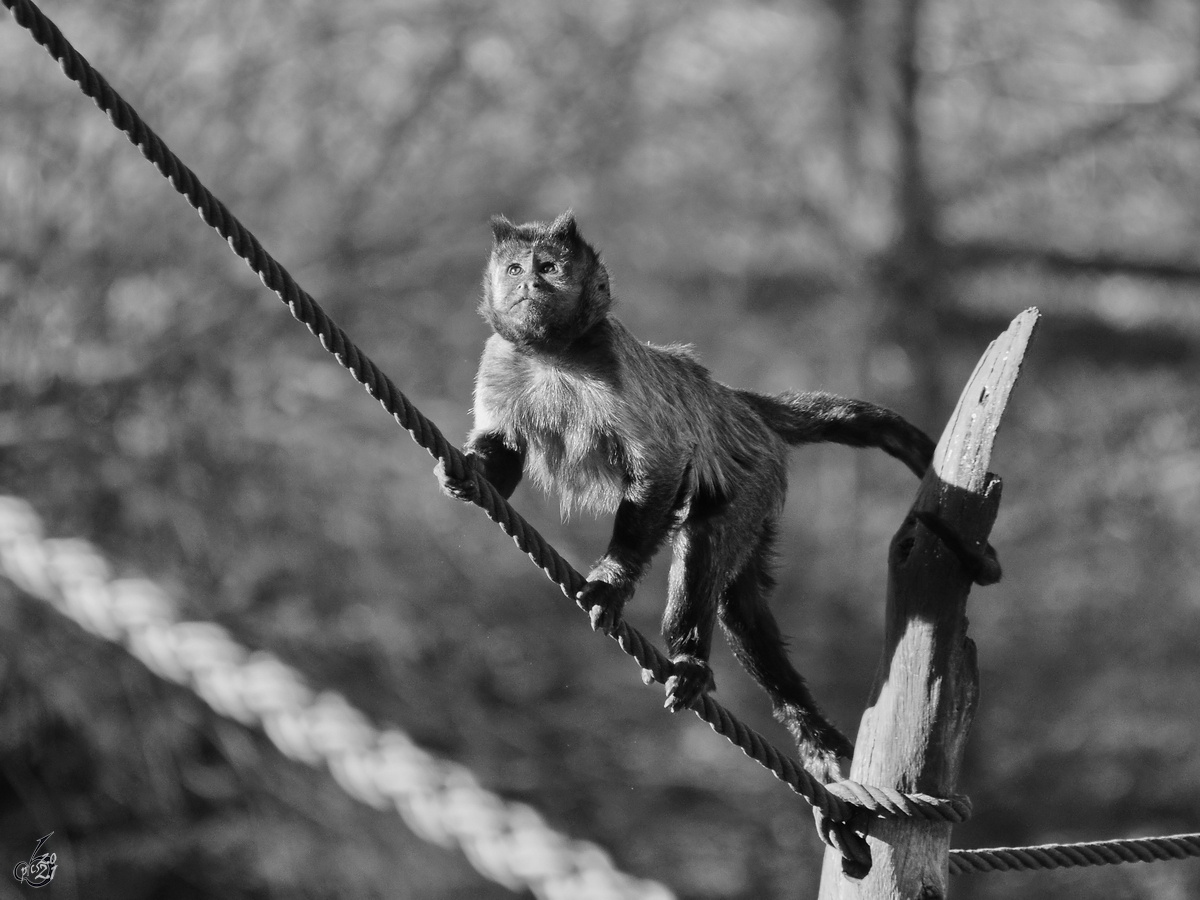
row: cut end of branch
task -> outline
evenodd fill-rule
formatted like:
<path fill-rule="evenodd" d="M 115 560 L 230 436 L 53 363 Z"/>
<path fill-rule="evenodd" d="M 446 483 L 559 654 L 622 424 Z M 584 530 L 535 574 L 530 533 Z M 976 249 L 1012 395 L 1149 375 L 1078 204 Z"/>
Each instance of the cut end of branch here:
<path fill-rule="evenodd" d="M 1024 356 L 1034 334 L 1041 313 L 1032 306 L 1018 315 L 1004 332 L 989 345 L 963 391 L 935 452 L 933 470 L 943 484 L 979 495 L 990 495 L 998 481 L 988 471 L 992 447 L 1012 389 L 1019 375 Z"/>

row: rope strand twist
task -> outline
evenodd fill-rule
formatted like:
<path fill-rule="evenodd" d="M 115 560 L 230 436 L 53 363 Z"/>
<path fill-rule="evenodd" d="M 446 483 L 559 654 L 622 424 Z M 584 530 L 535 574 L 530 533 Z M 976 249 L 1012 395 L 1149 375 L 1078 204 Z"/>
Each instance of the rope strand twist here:
<path fill-rule="evenodd" d="M 1106 865 L 1136 862 L 1150 862 L 1200 857 L 1200 833 L 1170 836 L 1020 847 L 952 851 L 950 855 L 950 873 L 956 875 L 1003 871 L 1035 870 Z"/>
<path fill-rule="evenodd" d="M 577 840 L 552 828 L 541 814 L 527 804 L 509 801 L 484 788 L 468 768 L 424 750 L 399 728 L 379 728 L 337 692 L 314 690 L 300 673 L 268 652 L 246 648 L 215 622 L 180 620 L 177 603 L 158 585 L 145 579 L 113 577 L 109 563 L 89 541 L 70 538 L 46 539 L 40 520 L 28 502 L 0 495 L 0 573 L 28 595 L 40 599 L 88 632 L 118 644 L 159 677 L 188 688 L 217 713 L 245 726 L 259 728 L 283 755 L 315 768 L 326 768 L 345 793 L 379 810 L 395 810 L 418 838 L 448 848 L 457 847 L 482 876 L 517 892 L 529 891 L 538 900 L 675 900 L 675 894 L 658 882 L 634 877 L 618 869 L 609 854 L 594 842 Z"/>

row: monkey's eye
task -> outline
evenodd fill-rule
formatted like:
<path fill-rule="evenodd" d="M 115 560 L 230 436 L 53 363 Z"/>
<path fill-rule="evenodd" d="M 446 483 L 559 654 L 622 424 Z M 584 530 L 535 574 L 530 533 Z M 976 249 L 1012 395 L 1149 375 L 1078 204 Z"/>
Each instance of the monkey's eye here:
<path fill-rule="evenodd" d="M 520 275 L 523 271 L 522 265 L 515 263 L 511 263 L 506 270 L 508 275 L 513 276 Z"/>
<path fill-rule="evenodd" d="M 560 268 L 559 264 L 555 262 L 546 262 L 539 267 L 542 274 L 553 274 L 558 272 Z"/>

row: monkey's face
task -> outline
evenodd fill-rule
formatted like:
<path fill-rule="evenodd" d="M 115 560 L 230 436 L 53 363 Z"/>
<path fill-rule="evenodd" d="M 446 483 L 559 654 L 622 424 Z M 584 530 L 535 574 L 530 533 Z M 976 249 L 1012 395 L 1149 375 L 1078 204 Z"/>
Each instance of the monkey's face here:
<path fill-rule="evenodd" d="M 607 274 L 595 251 L 580 238 L 576 230 L 573 216 L 565 213 L 548 226 L 537 222 L 516 226 L 499 216 L 493 220 L 494 244 L 484 279 L 484 295 L 481 312 L 498 334 L 517 345 L 534 351 L 555 352 L 565 350 L 572 342 L 606 315 L 609 303 Z"/>

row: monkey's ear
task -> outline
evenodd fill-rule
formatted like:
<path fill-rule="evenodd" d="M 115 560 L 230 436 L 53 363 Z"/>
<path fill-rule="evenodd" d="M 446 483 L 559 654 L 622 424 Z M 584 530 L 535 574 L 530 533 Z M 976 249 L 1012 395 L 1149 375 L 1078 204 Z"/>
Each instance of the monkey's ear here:
<path fill-rule="evenodd" d="M 494 242 L 498 244 L 505 240 L 515 238 L 517 227 L 502 214 L 498 214 L 491 217 L 490 222 L 493 234 Z"/>
<path fill-rule="evenodd" d="M 569 209 L 554 219 L 550 227 L 549 232 L 552 237 L 570 244 L 578 240 L 577 226 L 573 210 Z"/>

